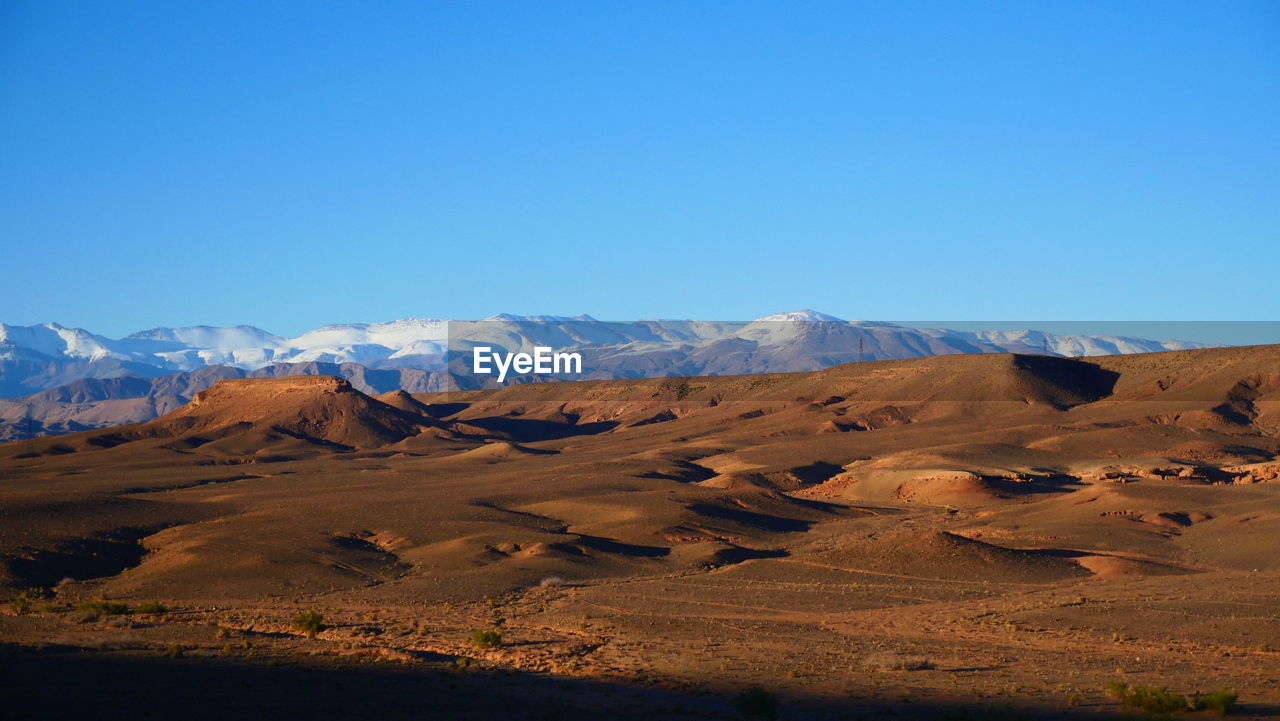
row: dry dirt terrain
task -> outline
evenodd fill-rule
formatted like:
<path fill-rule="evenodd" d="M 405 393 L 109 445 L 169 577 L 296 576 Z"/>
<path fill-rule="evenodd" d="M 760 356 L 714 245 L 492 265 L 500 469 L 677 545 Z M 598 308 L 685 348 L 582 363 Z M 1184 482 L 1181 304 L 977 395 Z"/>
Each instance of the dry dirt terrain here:
<path fill-rule="evenodd" d="M 11 602 L 0 615 L 2 674 L 12 718 L 706 718 L 1108 718 L 1123 713 L 1107 683 L 1163 686 L 1186 696 L 1228 686 L 1240 696 L 1234 717 L 1280 719 L 1280 345 L 1079 359 L 972 354 L 852 364 L 814 373 L 529 385 L 467 394 L 368 396 L 329 376 L 227 380 L 157 421 L 0 446 L 0 590 Z M 471 638 L 475 630 L 501 635 L 489 648 Z"/>

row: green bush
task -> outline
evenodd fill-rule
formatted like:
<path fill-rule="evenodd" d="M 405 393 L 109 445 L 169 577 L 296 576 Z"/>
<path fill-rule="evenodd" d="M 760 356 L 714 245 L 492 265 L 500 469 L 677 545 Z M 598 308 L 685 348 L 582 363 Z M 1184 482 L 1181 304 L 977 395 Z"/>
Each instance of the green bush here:
<path fill-rule="evenodd" d="M 166 613 L 169 609 L 161 603 L 152 601 L 152 602 L 143 603 L 136 607 L 135 612 L 146 614 L 161 614 Z"/>
<path fill-rule="evenodd" d="M 81 602 L 76 605 L 76 610 L 82 613 L 92 615 L 125 615 L 131 613 L 132 611 L 128 604 L 122 602 L 103 600 L 87 601 Z"/>
<path fill-rule="evenodd" d="M 13 611 L 16 615 L 25 615 L 31 611 L 31 602 L 26 592 L 22 592 L 9 603 Z"/>
<path fill-rule="evenodd" d="M 1213 711 L 1220 715 L 1225 715 L 1231 712 L 1238 699 L 1238 695 L 1232 690 L 1224 687 L 1206 694 L 1194 694 L 1192 701 L 1193 707 L 1197 710 Z"/>
<path fill-rule="evenodd" d="M 502 645 L 502 634 L 493 630 L 473 630 L 469 638 L 473 644 L 480 648 L 490 648 L 497 647 Z"/>
<path fill-rule="evenodd" d="M 307 634 L 309 637 L 314 638 L 318 632 L 324 629 L 322 614 L 315 611 L 308 610 L 299 613 L 292 622 L 292 628 L 296 630 Z"/>
<path fill-rule="evenodd" d="M 776 698 L 769 692 L 758 686 L 752 686 L 735 697 L 734 702 L 735 707 L 744 715 L 761 717 L 772 720 L 776 718 L 778 703 Z"/>
<path fill-rule="evenodd" d="M 1170 691 L 1163 686 L 1130 685 L 1121 681 L 1112 681 L 1107 684 L 1107 692 L 1126 707 L 1140 709 L 1152 715 L 1165 715 L 1189 709 L 1186 697 Z"/>

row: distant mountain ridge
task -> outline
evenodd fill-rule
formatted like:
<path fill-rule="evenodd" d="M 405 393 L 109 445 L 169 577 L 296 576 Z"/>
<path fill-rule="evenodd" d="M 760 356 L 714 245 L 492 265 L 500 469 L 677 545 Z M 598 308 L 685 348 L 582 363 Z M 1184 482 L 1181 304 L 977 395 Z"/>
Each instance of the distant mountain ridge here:
<path fill-rule="evenodd" d="M 214 382 L 228 378 L 323 374 L 341 376 L 366 393 L 381 393 L 398 389 L 416 392 L 478 387 L 479 381 L 446 366 L 446 351 L 453 350 L 457 359 L 477 345 L 496 346 L 515 353 L 546 345 L 561 350 L 582 350 L 589 360 L 581 379 L 597 379 L 744 374 L 810 371 L 850 362 L 972 353 L 1010 353 L 1085 356 L 1122 354 L 1198 348 L 1203 344 L 1112 336 L 1051 334 L 1040 331 L 967 331 L 913 328 L 886 322 L 842 320 L 816 311 L 804 310 L 766 316 L 747 323 L 683 320 L 600 321 L 590 317 L 496 315 L 478 322 L 412 318 L 388 322 L 326 325 L 289 339 L 252 326 L 155 328 L 116 339 L 53 323 L 31 326 L 0 325 L 0 400 L 0 423 L 0 439 L 23 435 L 17 427 L 30 415 L 41 433 L 57 433 L 149 419 L 177 407 Z"/>
<path fill-rule="evenodd" d="M 289 339 L 252 326 L 153 328 L 115 340 L 78 328 L 69 328 L 53 322 L 29 326 L 0 325 L 0 361 L 71 364 L 116 362 L 107 374 L 84 373 L 83 377 L 111 377 L 151 367 L 157 375 L 221 364 L 249 370 L 280 363 L 360 363 L 374 367 L 425 367 L 404 360 L 443 354 L 450 339 L 450 321 L 442 319 L 410 318 L 387 322 L 326 325 Z M 1095 335 L 1059 335 L 1032 330 L 967 332 L 942 329 L 917 329 L 883 322 L 847 321 L 815 311 L 807 310 L 765 316 L 750 322 L 711 322 L 683 320 L 600 321 L 585 315 L 575 317 L 501 314 L 479 321 L 454 321 L 455 335 L 460 328 L 497 329 L 523 337 L 529 344 L 578 345 L 624 345 L 630 343 L 695 346 L 739 338 L 778 344 L 816 327 L 855 330 L 846 337 L 880 341 L 879 345 L 956 352 L 1020 352 L 1032 349 L 1058 355 L 1101 355 L 1203 347 L 1195 343 Z M 895 356 L 872 349 L 869 356 L 880 360 Z M 27 393 L 54 386 L 27 387 Z"/>

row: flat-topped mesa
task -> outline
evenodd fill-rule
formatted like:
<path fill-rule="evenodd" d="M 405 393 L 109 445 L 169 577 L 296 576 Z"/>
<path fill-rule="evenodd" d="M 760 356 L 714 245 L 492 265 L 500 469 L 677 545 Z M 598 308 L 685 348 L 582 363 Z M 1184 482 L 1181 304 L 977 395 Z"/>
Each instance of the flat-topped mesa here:
<path fill-rule="evenodd" d="M 289 395 L 356 392 L 347 380 L 338 377 L 322 376 L 290 376 L 271 378 L 242 378 L 222 380 L 205 390 L 195 394 L 188 406 L 193 407 L 219 401 L 241 398 L 268 399 Z"/>

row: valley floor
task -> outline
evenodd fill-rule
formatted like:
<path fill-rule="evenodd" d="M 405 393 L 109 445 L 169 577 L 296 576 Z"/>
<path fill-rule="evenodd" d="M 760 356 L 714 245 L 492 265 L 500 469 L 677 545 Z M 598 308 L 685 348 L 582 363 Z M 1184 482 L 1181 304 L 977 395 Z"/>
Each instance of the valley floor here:
<path fill-rule="evenodd" d="M 339 378 L 225 380 L 167 416 L 142 424 L 0 446 L 0 590 L 11 603 L 0 612 L 0 677 L 9 690 L 5 712 L 37 718 L 152 718 L 744 719 L 869 719 L 1103 718 L 1126 714 L 1111 687 L 1163 687 L 1184 698 L 1225 688 L 1239 695 L 1233 717 L 1280 719 L 1280 346 L 1075 360 L 1018 356 L 956 356 L 843 366 L 815 373 L 522 386 L 458 396 L 364 395 Z"/>
<path fill-rule="evenodd" d="M 86 718 L 103 702 L 151 709 L 157 716 L 275 718 L 285 712 L 337 718 L 360 712 L 387 718 L 741 718 L 734 698 L 755 685 L 777 698 L 780 718 L 1086 718 L 1114 716 L 1123 710 L 1105 689 L 1113 681 L 1164 686 L 1187 695 L 1228 686 L 1240 693 L 1239 718 L 1280 718 L 1280 650 L 1274 645 L 1280 618 L 1275 573 L 1217 572 L 1189 576 L 1045 583 L 931 579 L 785 558 L 752 560 L 717 569 L 533 586 L 476 602 L 387 603 L 368 591 L 338 591 L 294 599 L 176 604 L 163 614 L 104 615 L 94 619 L 61 604 L 0 618 L 4 675 L 19 708 L 41 718 Z M 290 626 L 297 613 L 310 610 L 322 613 L 324 628 L 312 639 Z M 468 637 L 477 628 L 500 632 L 501 646 L 481 650 Z M 922 514 L 906 519 L 918 524 L 948 521 Z"/>

